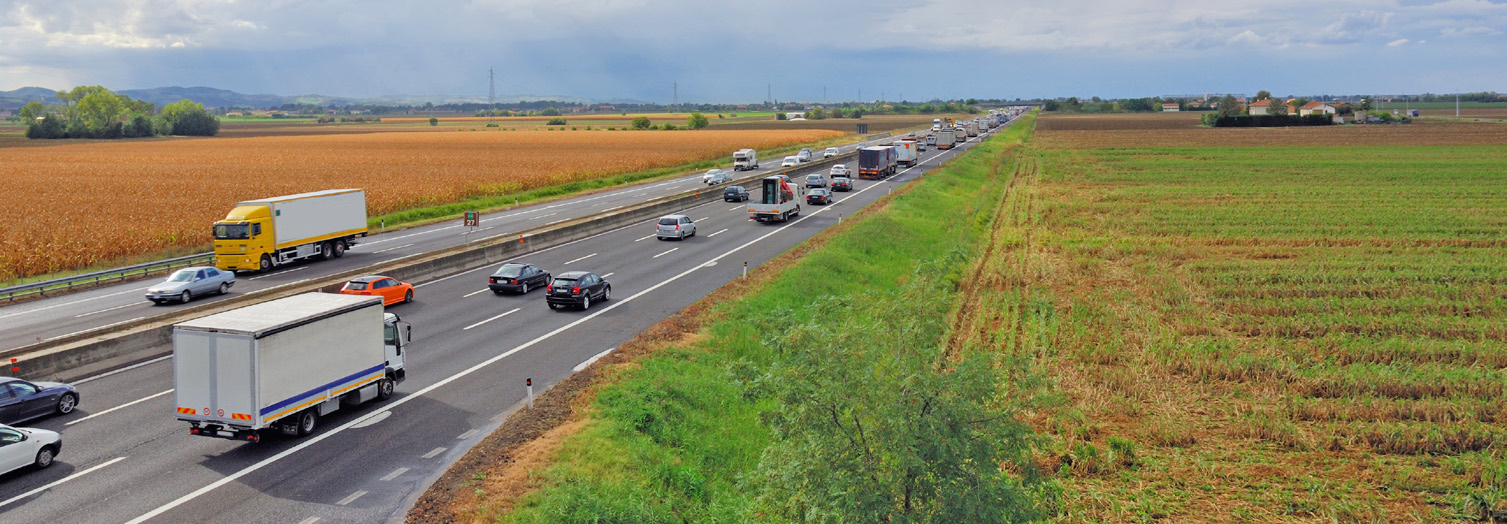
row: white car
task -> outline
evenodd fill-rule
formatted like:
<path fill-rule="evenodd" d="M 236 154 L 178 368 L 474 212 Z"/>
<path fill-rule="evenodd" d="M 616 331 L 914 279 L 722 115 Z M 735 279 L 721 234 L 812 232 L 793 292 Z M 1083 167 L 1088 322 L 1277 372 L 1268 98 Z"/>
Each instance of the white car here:
<path fill-rule="evenodd" d="M 61 437 L 57 432 L 33 428 L 18 428 L 0 424 L 0 475 L 28 466 L 34 466 L 39 470 L 50 466 L 60 451 L 61 445 Z"/>
<path fill-rule="evenodd" d="M 731 180 L 732 176 L 725 169 L 715 168 L 707 171 L 703 176 L 702 181 L 704 184 L 713 185 L 725 183 Z"/>
<path fill-rule="evenodd" d="M 696 228 L 695 224 L 689 216 L 683 215 L 667 215 L 659 219 L 656 226 L 656 236 L 658 240 L 663 240 L 669 238 L 675 238 L 679 240 L 683 240 L 687 237 L 695 236 L 696 232 Z"/>
<path fill-rule="evenodd" d="M 844 164 L 834 164 L 829 170 L 829 176 L 834 177 L 847 177 L 851 178 L 852 170 Z"/>
<path fill-rule="evenodd" d="M 838 148 L 834 147 L 824 149 L 823 158 L 833 158 L 839 156 L 840 153 Z"/>
<path fill-rule="evenodd" d="M 782 162 L 781 167 L 796 167 L 800 164 L 800 160 L 795 156 L 786 156 Z"/>

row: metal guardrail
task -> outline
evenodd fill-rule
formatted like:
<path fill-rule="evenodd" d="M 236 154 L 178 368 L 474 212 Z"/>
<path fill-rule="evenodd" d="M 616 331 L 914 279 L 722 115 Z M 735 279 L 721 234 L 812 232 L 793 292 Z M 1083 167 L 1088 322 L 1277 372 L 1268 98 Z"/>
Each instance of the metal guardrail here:
<path fill-rule="evenodd" d="M 139 275 L 144 276 L 158 270 L 166 271 L 179 267 L 191 266 L 196 261 L 213 259 L 214 253 L 208 252 L 132 265 L 15 286 L 0 288 L 0 293 L 8 303 L 18 298 L 34 295 L 45 296 L 48 291 L 68 291 L 77 286 L 91 286 L 106 282 L 121 281 L 130 276 Z"/>

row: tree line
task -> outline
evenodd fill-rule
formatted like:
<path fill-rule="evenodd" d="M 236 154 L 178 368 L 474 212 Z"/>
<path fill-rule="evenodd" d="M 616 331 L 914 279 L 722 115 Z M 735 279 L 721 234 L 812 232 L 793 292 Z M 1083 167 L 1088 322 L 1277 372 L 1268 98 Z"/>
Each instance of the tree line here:
<path fill-rule="evenodd" d="M 27 124 L 26 137 L 36 139 L 87 138 L 104 139 L 147 137 L 163 135 L 214 136 L 219 132 L 220 123 L 217 117 L 205 109 L 203 105 L 185 99 L 165 106 L 159 112 L 153 103 L 133 99 L 100 86 L 78 86 L 70 90 L 59 91 L 54 95 L 61 105 L 50 105 L 34 101 L 21 108 L 17 115 Z"/>

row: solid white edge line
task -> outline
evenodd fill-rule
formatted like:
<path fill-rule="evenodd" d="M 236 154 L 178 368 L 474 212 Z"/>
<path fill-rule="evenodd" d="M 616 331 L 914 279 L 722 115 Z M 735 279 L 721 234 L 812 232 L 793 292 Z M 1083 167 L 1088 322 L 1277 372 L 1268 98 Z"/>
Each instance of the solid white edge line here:
<path fill-rule="evenodd" d="M 111 408 L 74 420 L 65 423 L 65 426 L 76 424 L 90 419 L 110 413 L 114 411 L 147 401 L 173 392 L 174 388 L 155 394 L 124 404 Z"/>
<path fill-rule="evenodd" d="M 494 320 L 504 317 L 521 310 L 521 308 L 517 308 L 495 316 L 481 321 L 466 327 L 462 330 L 468 330 L 475 327 L 485 324 Z"/>
<path fill-rule="evenodd" d="M 71 384 L 76 385 L 89 382 L 95 380 L 131 370 L 173 358 L 173 355 L 169 354 L 164 356 L 118 369 L 71 382 Z"/>
<path fill-rule="evenodd" d="M 14 316 L 57 308 L 114 296 L 148 290 L 151 286 L 147 287 L 132 289 L 85 299 L 59 304 L 50 305 L 22 311 L 0 315 L 0 319 L 8 318 Z"/>
<path fill-rule="evenodd" d="M 0 502 L 0 507 L 6 506 L 18 501 L 32 496 L 92 472 L 103 468 L 123 460 L 128 457 L 122 456 L 70 475 L 22 494 Z"/>
<path fill-rule="evenodd" d="M 601 358 L 609 354 L 617 348 L 613 347 L 606 350 L 591 357 L 574 367 L 572 371 L 575 372 L 580 372 Z"/>
<path fill-rule="evenodd" d="M 695 266 L 633 295 L 614 301 L 592 313 L 479 363 L 387 404 L 383 409 L 357 418 L 339 426 L 314 435 L 292 447 L 233 473 L 126 522 L 125 524 L 141 524 L 216 489 L 312 446 L 384 411 L 389 411 L 515 354 L 596 318 L 707 266 L 703 263 Z M 721 254 L 707 262 L 714 262 L 730 256 L 783 230 L 787 227 L 808 219 L 830 208 L 822 208 L 777 228 Z M 444 448 L 438 448 L 427 455 L 432 456 L 444 451 Z M 874 184 L 858 192 L 863 192 L 881 186 Z"/>

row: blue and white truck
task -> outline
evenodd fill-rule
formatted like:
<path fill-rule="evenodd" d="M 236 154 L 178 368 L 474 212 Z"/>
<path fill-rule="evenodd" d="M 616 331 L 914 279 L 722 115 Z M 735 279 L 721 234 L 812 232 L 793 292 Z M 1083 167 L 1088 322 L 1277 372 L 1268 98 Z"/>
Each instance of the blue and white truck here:
<path fill-rule="evenodd" d="M 406 374 L 404 348 L 410 337 L 410 326 L 395 315 L 384 311 L 381 297 L 315 293 L 306 293 L 252 305 L 180 323 L 172 329 L 176 418 L 189 423 L 192 435 L 258 442 L 264 429 L 275 428 L 285 434 L 303 436 L 313 432 L 321 416 L 374 399 L 386 400 Z"/>

